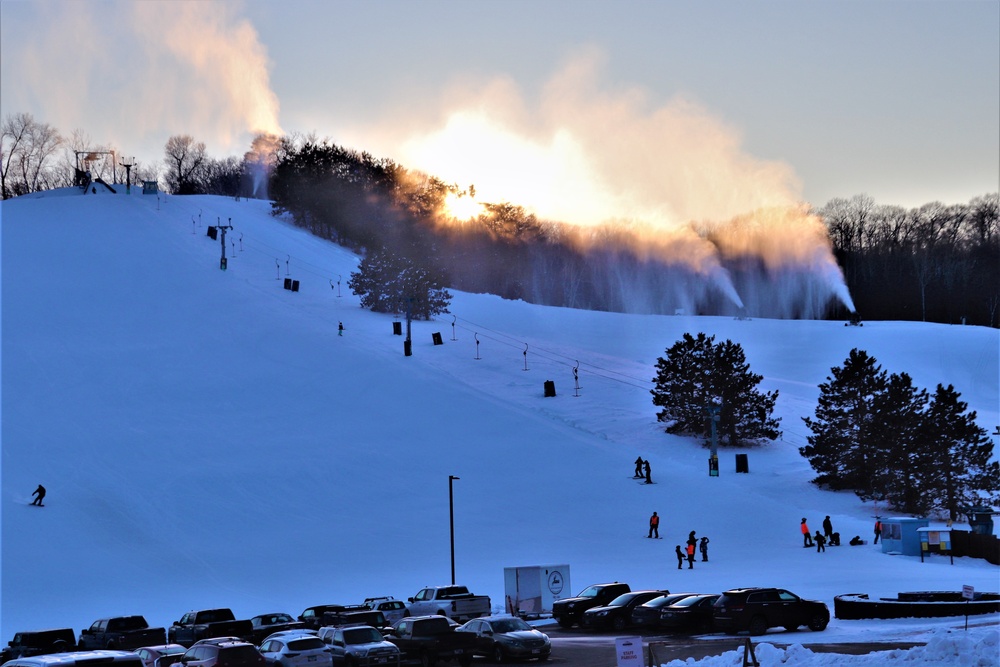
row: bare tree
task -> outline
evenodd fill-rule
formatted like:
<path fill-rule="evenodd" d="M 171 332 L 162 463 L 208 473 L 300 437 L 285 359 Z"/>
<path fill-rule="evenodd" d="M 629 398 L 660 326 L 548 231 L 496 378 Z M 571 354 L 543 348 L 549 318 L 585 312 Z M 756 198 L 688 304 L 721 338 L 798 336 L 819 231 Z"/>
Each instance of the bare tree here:
<path fill-rule="evenodd" d="M 27 192 L 22 183 L 15 181 L 17 172 L 14 168 L 19 165 L 30 141 L 30 129 L 34 122 L 32 115 L 27 113 L 18 113 L 6 117 L 0 127 L 0 188 L 3 200 Z"/>
<path fill-rule="evenodd" d="M 167 165 L 166 182 L 168 189 L 177 194 L 193 194 L 199 191 L 201 173 L 207 157 L 205 143 L 196 141 L 189 135 L 176 135 L 169 138 L 165 146 L 165 161 Z"/>

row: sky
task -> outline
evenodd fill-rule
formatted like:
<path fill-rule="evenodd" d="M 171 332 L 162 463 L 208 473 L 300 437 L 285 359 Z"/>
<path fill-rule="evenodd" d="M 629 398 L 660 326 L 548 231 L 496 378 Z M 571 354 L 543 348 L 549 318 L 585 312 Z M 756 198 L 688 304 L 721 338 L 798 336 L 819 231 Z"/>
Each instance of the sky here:
<path fill-rule="evenodd" d="M 638 588 L 712 593 L 739 586 L 778 586 L 831 606 L 836 595 L 865 592 L 875 599 L 913 590 L 999 590 L 1000 569 L 979 559 L 887 555 L 877 545 L 846 546 L 853 535 L 870 541 L 874 517 L 888 511 L 853 495 L 819 490 L 799 449 L 809 433 L 800 418 L 814 414 L 819 386 L 854 348 L 864 349 L 890 373 L 909 373 L 918 388 L 952 383 L 990 433 L 1000 424 L 1000 331 L 984 327 L 881 321 L 850 328 L 839 321 L 636 315 L 547 307 L 456 291 L 448 315 L 413 324 L 413 355 L 406 358 L 391 316 L 368 312 L 345 285 L 359 257 L 270 216 L 269 202 L 204 196 L 148 196 L 57 190 L 0 202 L 2 233 L 2 420 L 0 424 L 0 636 L 46 627 L 84 628 L 103 616 L 135 613 L 166 627 L 188 610 L 228 606 L 241 618 L 279 611 L 296 615 L 310 605 L 352 603 L 377 594 L 404 599 L 425 586 L 448 583 L 450 574 L 448 477 L 454 475 L 455 579 L 502 609 L 506 566 L 567 565 L 566 595 L 598 582 L 619 580 Z M 697 440 L 663 433 L 650 394 L 657 358 L 687 331 L 739 342 L 764 391 L 777 390 L 782 439 L 762 447 L 720 450 L 720 475 L 708 476 L 706 448 Z M 973 618 L 967 635 L 963 619 L 833 620 L 822 633 L 770 631 L 760 642 L 928 641 L 924 663 L 967 666 L 970 650 L 996 666 L 999 614 Z M 911 652 L 836 664 L 795 647 L 767 652 L 770 665 L 872 664 L 916 658 Z M 822 553 L 801 547 L 800 518 L 816 529 L 827 514 L 845 544 Z M 678 572 L 673 550 L 693 530 L 710 538 L 709 561 Z M 219 271 L 220 243 L 207 237 L 206 226 L 230 221 L 226 271 Z M 637 455 L 651 462 L 652 486 L 632 478 Z M 661 540 L 646 539 L 648 516 L 659 513 Z M 43 509 L 29 506 L 39 482 L 48 489 Z M 735 453 L 747 453 L 749 473 L 735 473 Z M 298 293 L 283 289 L 284 277 L 301 281 Z M 556 397 L 543 397 L 547 380 L 554 381 Z"/>
<path fill-rule="evenodd" d="M 611 218 L 685 220 L 725 219 L 761 207 L 803 202 L 819 207 L 833 198 L 869 194 L 879 203 L 914 207 L 934 200 L 958 204 L 1000 188 L 1000 5 L 994 0 L 932 1 L 736 2 L 452 1 L 362 3 L 324 0 L 218 2 L 93 0 L 1 0 L 0 13 L 0 116 L 25 111 L 69 134 L 75 129 L 146 164 L 162 160 L 166 138 L 183 133 L 205 142 L 212 157 L 243 155 L 256 131 L 317 136 L 397 162 L 462 186 L 475 185 L 482 199 L 514 201 L 547 218 L 589 224 Z"/>

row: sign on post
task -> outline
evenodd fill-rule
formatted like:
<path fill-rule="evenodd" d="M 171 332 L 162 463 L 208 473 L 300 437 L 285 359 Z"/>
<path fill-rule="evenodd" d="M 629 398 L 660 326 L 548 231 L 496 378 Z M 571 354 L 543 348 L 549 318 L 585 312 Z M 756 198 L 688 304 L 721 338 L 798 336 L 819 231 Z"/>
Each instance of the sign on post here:
<path fill-rule="evenodd" d="M 963 599 L 969 600 L 973 600 L 975 595 L 974 587 L 970 585 L 963 585 L 962 590 L 962 595 Z"/>
<path fill-rule="evenodd" d="M 643 658 L 642 637 L 618 637 L 616 643 L 617 667 L 643 667 Z"/>

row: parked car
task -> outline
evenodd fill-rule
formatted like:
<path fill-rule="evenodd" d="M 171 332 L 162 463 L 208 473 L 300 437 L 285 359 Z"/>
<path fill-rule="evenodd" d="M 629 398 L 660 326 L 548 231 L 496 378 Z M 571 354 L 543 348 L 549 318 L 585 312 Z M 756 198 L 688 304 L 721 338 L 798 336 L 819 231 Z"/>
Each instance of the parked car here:
<path fill-rule="evenodd" d="M 359 611 L 366 610 L 362 605 L 345 605 L 331 604 L 329 605 L 318 605 L 306 608 L 298 617 L 298 620 L 304 623 L 306 627 L 317 630 L 323 626 L 322 618 L 325 613 L 330 612 Z"/>
<path fill-rule="evenodd" d="M 324 613 L 322 617 L 322 625 L 331 627 L 353 625 L 367 625 L 382 630 L 387 629 L 390 625 L 381 611 L 363 609 L 358 611 L 330 612 Z"/>
<path fill-rule="evenodd" d="M 93 649 L 124 650 L 132 650 L 146 645 L 157 644 L 163 644 L 166 640 L 166 631 L 164 627 L 150 627 L 144 617 L 140 615 L 132 615 L 98 619 L 88 628 L 81 631 L 78 641 L 78 649 L 83 650 Z"/>
<path fill-rule="evenodd" d="M 653 628 L 659 626 L 661 611 L 667 607 L 695 594 L 693 593 L 670 593 L 650 600 L 634 608 L 632 612 L 632 622 L 634 626 L 646 628 Z"/>
<path fill-rule="evenodd" d="M 386 665 L 399 666 L 401 659 L 401 653 L 398 647 L 385 639 L 379 630 L 373 627 L 361 625 L 345 627 L 325 627 L 320 630 L 320 637 L 332 650 L 333 663 L 335 666 L 346 665 L 353 667 L 358 666 Z"/>
<path fill-rule="evenodd" d="M 256 647 L 246 641 L 218 641 L 218 637 L 198 642 L 191 646 L 176 663 L 177 667 L 266 667 L 266 660 Z"/>
<path fill-rule="evenodd" d="M 597 584 L 589 586 L 579 593 L 576 597 L 559 600 L 553 603 L 553 616 L 560 625 L 565 628 L 570 628 L 579 621 L 585 611 L 594 607 L 606 604 L 619 595 L 630 591 L 629 584 L 615 582 L 613 583 Z"/>
<path fill-rule="evenodd" d="M 160 645 L 141 647 L 135 651 L 143 662 L 144 667 L 168 667 L 178 661 L 187 649 L 183 646 L 178 644 L 164 644 Z"/>
<path fill-rule="evenodd" d="M 297 620 L 290 615 L 285 613 L 269 613 L 256 616 L 250 619 L 252 627 L 251 642 L 258 645 L 267 637 L 279 631 L 301 629 L 305 628 L 305 623 Z"/>
<path fill-rule="evenodd" d="M 24 657 L 73 651 L 76 645 L 76 637 L 73 629 L 68 628 L 17 632 L 4 650 L 7 660 Z"/>
<path fill-rule="evenodd" d="M 397 600 L 391 597 L 381 597 L 367 598 L 363 604 L 366 608 L 377 611 L 381 611 L 384 615 L 387 623 L 391 625 L 402 618 L 408 615 L 406 604 L 402 600 Z"/>
<path fill-rule="evenodd" d="M 537 630 L 518 617 L 510 616 L 490 616 L 471 620 L 459 627 L 456 631 L 471 633 L 477 638 L 473 649 L 475 655 L 485 656 L 496 662 L 504 662 L 510 659 L 532 659 L 547 660 L 551 652 L 551 643 L 547 635 Z"/>
<path fill-rule="evenodd" d="M 407 617 L 399 621 L 392 627 L 387 639 L 399 648 L 403 655 L 403 659 L 409 661 L 417 661 L 422 665 L 432 665 L 439 662 L 457 661 L 460 667 L 468 667 L 472 664 L 475 637 L 467 633 L 455 631 L 454 623 L 448 616 L 436 615 Z"/>
<path fill-rule="evenodd" d="M 249 638 L 252 628 L 249 620 L 237 620 L 231 610 L 227 608 L 218 608 L 205 610 L 191 611 L 185 614 L 167 630 L 167 642 L 190 646 L 202 639 L 220 637 L 227 637 Z"/>
<path fill-rule="evenodd" d="M 25 656 L 5 662 L 3 667 L 83 667 L 98 664 L 104 667 L 141 667 L 142 663 L 138 655 L 131 651 L 107 650 L 87 650 Z"/>
<path fill-rule="evenodd" d="M 617 631 L 621 631 L 632 624 L 632 612 L 638 606 L 653 599 L 669 593 L 669 591 L 661 590 L 646 590 L 642 591 L 631 591 L 618 596 L 605 605 L 591 608 L 582 614 L 580 625 L 588 629 L 611 629 Z"/>
<path fill-rule="evenodd" d="M 716 594 L 699 594 L 685 597 L 669 605 L 660 607 L 659 621 L 656 625 L 661 629 L 676 632 L 683 632 L 702 633 L 710 631 L 713 626 L 714 603 L 720 596 Z"/>
<path fill-rule="evenodd" d="M 761 587 L 734 589 L 723 592 L 713 606 L 713 624 L 716 629 L 730 634 L 746 630 L 752 635 L 763 635 L 770 627 L 783 627 L 788 630 L 794 630 L 805 624 L 812 630 L 819 631 L 825 630 L 830 618 L 829 609 L 824 602 L 803 599 L 785 589 Z"/>
<path fill-rule="evenodd" d="M 489 596 L 472 594 L 466 586 L 452 584 L 445 586 L 435 586 L 425 587 L 412 597 L 408 598 L 409 603 L 407 608 L 411 616 L 430 615 L 443 615 L 460 622 L 489 615 L 491 611 L 491 601 Z"/>
<path fill-rule="evenodd" d="M 332 663 L 332 651 L 316 634 L 301 631 L 284 631 L 266 638 L 258 649 L 270 666 L 274 667 L 330 667 Z"/>

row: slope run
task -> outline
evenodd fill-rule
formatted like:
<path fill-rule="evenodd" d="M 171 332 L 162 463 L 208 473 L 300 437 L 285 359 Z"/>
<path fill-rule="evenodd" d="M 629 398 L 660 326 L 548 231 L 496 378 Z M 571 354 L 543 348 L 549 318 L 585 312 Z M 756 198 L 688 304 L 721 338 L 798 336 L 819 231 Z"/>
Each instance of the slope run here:
<path fill-rule="evenodd" d="M 389 593 L 402 598 L 421 586 L 449 580 L 447 477 L 455 474 L 458 579 L 500 601 L 503 566 L 564 561 L 572 566 L 571 588 L 613 577 L 644 587 L 692 587 L 691 580 L 675 580 L 671 551 L 693 528 L 712 537 L 713 565 L 693 572 L 702 591 L 752 583 L 779 583 L 825 599 L 846 589 L 891 593 L 917 578 L 935 587 L 955 587 L 949 572 L 884 558 L 873 550 L 836 552 L 827 558 L 824 582 L 811 574 L 815 555 L 796 546 L 798 516 L 831 513 L 842 534 L 868 533 L 871 511 L 849 494 L 825 494 L 807 485 L 808 471 L 797 453 L 800 410 L 814 402 L 815 386 L 860 338 L 877 358 L 913 373 L 956 375 L 996 377 L 996 334 L 969 328 L 871 324 L 860 330 L 831 323 L 640 317 L 536 307 L 486 296 L 456 295 L 457 342 L 449 334 L 451 317 L 414 325 L 414 356 L 406 359 L 388 318 L 362 311 L 345 287 L 356 257 L 269 217 L 267 204 L 207 197 L 169 198 L 160 203 L 136 196 L 18 200 L 3 203 L 3 634 L 44 625 L 84 626 L 100 615 L 133 612 L 165 625 L 191 607 L 225 605 L 241 616 Z M 705 476 L 705 450 L 687 440 L 665 436 L 655 423 L 646 384 L 656 357 L 685 330 L 703 330 L 740 341 L 769 388 L 780 387 L 788 442 L 751 453 L 751 476 L 735 475 L 725 453 L 722 478 Z M 219 243 L 204 238 L 205 222 L 233 220 L 230 269 L 218 270 Z M 628 479 L 637 452 L 653 460 L 656 485 L 648 488 Z M 653 508 L 664 516 L 661 543 L 638 539 Z M 996 385 L 975 381 L 974 404 L 996 406 Z M 913 363 L 910 355 L 926 337 L 940 347 L 939 356 Z M 51 490 L 45 511 L 25 506 L 39 480 Z M 573 397 L 567 359 L 581 360 L 581 397 Z M 972 567 L 965 579 L 987 590 L 991 571 Z M 298 294 L 280 289 L 285 274 L 302 280 Z M 557 380 L 558 398 L 541 398 L 544 379 Z M 431 345 L 433 331 L 443 332 L 446 345 Z M 471 333 L 482 332 L 478 360 Z M 343 297 L 329 287 L 340 278 Z"/>

